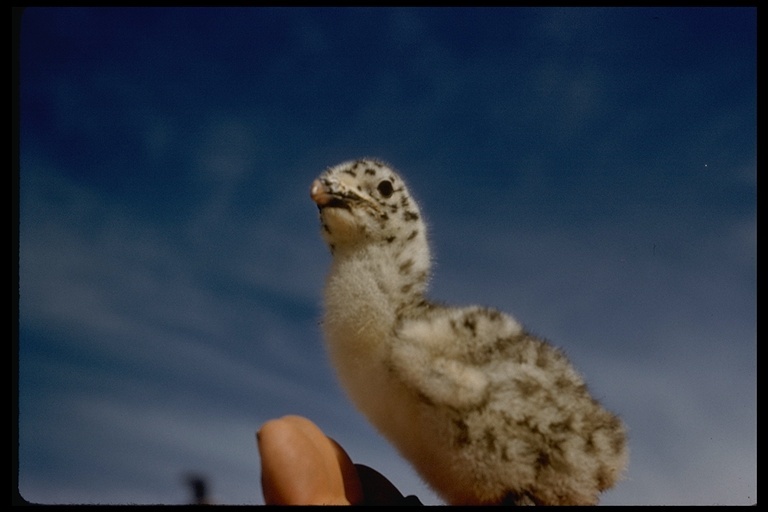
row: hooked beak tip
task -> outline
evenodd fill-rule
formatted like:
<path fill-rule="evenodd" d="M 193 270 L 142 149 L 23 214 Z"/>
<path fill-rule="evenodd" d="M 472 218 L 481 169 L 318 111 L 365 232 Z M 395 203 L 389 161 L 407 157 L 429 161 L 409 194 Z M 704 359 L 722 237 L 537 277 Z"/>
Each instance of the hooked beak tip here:
<path fill-rule="evenodd" d="M 313 201 L 320 207 L 321 207 L 330 202 L 333 198 L 326 186 L 317 178 L 312 184 L 310 190 L 310 196 Z"/>

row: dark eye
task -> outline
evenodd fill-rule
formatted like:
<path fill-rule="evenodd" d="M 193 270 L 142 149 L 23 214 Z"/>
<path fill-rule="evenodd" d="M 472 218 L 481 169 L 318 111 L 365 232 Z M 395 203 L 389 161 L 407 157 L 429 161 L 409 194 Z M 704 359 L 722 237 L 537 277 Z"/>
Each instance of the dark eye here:
<path fill-rule="evenodd" d="M 378 184 L 377 189 L 379 193 L 380 193 L 382 197 L 387 198 L 391 196 L 393 192 L 393 187 L 392 183 L 388 180 L 383 180 Z"/>

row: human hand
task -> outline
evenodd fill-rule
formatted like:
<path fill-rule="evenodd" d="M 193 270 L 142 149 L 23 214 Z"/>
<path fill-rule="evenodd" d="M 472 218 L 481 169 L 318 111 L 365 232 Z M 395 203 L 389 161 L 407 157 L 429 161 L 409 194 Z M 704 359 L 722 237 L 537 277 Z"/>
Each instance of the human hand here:
<path fill-rule="evenodd" d="M 338 443 L 324 434 L 317 425 L 305 418 L 298 416 L 285 416 L 265 423 L 257 433 L 257 442 L 261 458 L 262 472 L 262 490 L 266 505 L 299 505 L 322 504 L 336 505 L 383 504 L 405 504 L 420 504 L 415 497 L 406 498 L 382 475 L 369 467 L 359 464 L 353 464 L 349 456 Z"/>

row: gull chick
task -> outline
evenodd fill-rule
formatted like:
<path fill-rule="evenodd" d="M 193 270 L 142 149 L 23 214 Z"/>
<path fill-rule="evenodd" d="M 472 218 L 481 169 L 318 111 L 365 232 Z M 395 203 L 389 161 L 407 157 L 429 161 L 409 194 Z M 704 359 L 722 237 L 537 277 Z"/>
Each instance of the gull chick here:
<path fill-rule="evenodd" d="M 627 463 L 626 433 L 619 418 L 606 410 L 590 395 L 583 380 L 561 351 L 531 334 L 513 318 L 494 309 L 479 306 L 449 307 L 432 302 L 425 297 L 431 262 L 426 229 L 419 207 L 400 176 L 381 161 L 365 158 L 328 168 L 312 183 L 310 194 L 319 209 L 322 235 L 333 257 L 325 289 L 323 327 L 329 356 L 340 381 L 353 402 L 414 467 L 431 487 L 450 504 L 511 504 L 578 505 L 597 504 L 601 492 L 615 485 Z"/>

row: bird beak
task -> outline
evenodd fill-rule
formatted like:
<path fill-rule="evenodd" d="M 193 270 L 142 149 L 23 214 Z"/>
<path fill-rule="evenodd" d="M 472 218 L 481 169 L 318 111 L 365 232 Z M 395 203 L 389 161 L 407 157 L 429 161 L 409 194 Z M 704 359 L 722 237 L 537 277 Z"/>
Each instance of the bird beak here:
<path fill-rule="evenodd" d="M 310 197 L 317 205 L 319 210 L 328 207 L 334 207 L 350 209 L 347 199 L 342 193 L 335 192 L 325 183 L 319 179 L 316 179 L 312 184 L 310 190 Z"/>
<path fill-rule="evenodd" d="M 312 184 L 310 190 L 310 196 L 313 201 L 320 207 L 324 206 L 331 202 L 334 198 L 328 187 L 322 183 L 318 178 Z"/>

